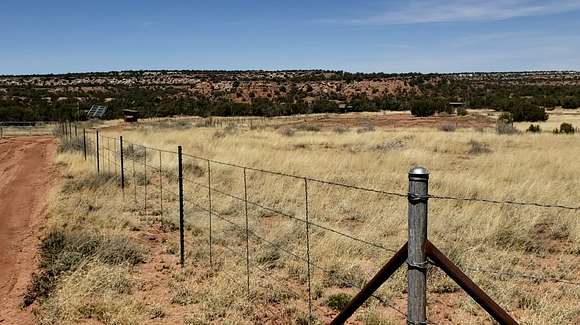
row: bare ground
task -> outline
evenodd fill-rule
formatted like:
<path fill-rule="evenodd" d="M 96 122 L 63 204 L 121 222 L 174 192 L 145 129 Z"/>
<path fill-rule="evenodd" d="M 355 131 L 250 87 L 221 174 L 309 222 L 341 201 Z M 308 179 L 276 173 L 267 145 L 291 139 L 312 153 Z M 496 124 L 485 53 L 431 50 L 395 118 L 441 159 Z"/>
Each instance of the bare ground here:
<path fill-rule="evenodd" d="M 56 152 L 56 141 L 51 137 L 22 137 L 0 140 L 0 305 L 0 324 L 32 324 L 33 320 L 30 311 L 21 309 L 20 303 L 36 264 L 36 249 L 38 242 L 37 233 L 46 213 L 46 195 L 52 184 L 56 179 L 57 174 L 52 162 Z"/>

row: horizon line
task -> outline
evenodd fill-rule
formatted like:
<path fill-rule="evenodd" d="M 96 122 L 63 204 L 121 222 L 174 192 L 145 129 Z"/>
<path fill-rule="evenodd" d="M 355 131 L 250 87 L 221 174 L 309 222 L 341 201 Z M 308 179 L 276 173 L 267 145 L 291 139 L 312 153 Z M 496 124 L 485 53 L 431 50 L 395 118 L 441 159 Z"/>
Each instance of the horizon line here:
<path fill-rule="evenodd" d="M 449 75 L 472 74 L 487 74 L 512 73 L 580 73 L 580 70 L 569 69 L 553 70 L 532 70 L 478 71 L 444 72 L 421 72 L 417 71 L 397 72 L 393 72 L 377 71 L 371 72 L 325 69 L 282 69 L 278 70 L 256 69 L 138 69 L 116 70 L 85 71 L 73 72 L 28 73 L 18 74 L 0 74 L 0 78 L 13 77 L 33 77 L 54 76 L 77 75 L 105 74 L 120 73 L 136 73 L 159 72 L 184 72 L 193 73 L 197 72 L 202 73 L 246 73 L 250 72 L 261 73 L 290 72 L 325 72 L 357 74 L 370 75 L 375 74 L 398 75 Z"/>

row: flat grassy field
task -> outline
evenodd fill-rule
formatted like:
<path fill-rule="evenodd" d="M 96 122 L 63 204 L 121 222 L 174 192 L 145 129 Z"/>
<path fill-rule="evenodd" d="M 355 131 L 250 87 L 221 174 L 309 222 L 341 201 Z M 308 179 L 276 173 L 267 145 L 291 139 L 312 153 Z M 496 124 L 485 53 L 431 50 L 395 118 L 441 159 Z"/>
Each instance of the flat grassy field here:
<path fill-rule="evenodd" d="M 261 123 L 238 119 L 215 127 L 200 119 L 146 121 L 136 125 L 110 124 L 100 130 L 102 135 L 124 138 L 126 186 L 123 194 L 118 183 L 119 159 L 113 158 L 119 147 L 102 140 L 101 155 L 101 176 L 96 175 L 95 162 L 67 149 L 75 146 L 65 140 L 58 158 L 67 180 L 54 192 L 47 231 L 48 247 L 43 246 L 45 269 L 66 266 L 64 271 L 47 280 L 51 285 L 47 293 L 38 295 L 37 316 L 41 323 L 74 323 L 91 318 L 107 324 L 177 323 L 196 324 L 308 323 L 308 252 L 311 263 L 310 272 L 313 322 L 326 323 L 407 240 L 407 171 L 418 164 L 429 169 L 431 195 L 580 206 L 579 135 L 554 135 L 550 131 L 565 120 L 579 126 L 580 116 L 557 112 L 541 126 L 544 133 L 496 134 L 492 114 L 437 120 L 431 125 L 409 128 L 374 127 L 371 115 L 365 114 L 362 123 L 353 123 L 353 115 L 345 116 L 348 123 L 341 123 L 341 116 L 287 119 Z M 466 201 L 433 199 L 429 201 L 428 238 L 521 324 L 576 324 L 580 322 L 580 210 Z M 433 267 L 428 272 L 428 321 L 439 324 L 491 324 L 490 316 L 439 270 Z M 404 324 L 406 308 L 406 271 L 401 268 L 351 320 L 356 324 Z M 178 242 L 177 157 L 177 145 L 183 146 L 186 240 L 185 268 L 179 266 Z M 328 184 L 319 180 L 379 190 L 400 196 Z M 208 177 L 211 173 L 211 263 Z M 517 276 L 521 274 L 568 281 L 574 284 Z M 305 178 L 260 172 L 255 169 L 280 172 Z M 249 295 L 247 291 L 247 256 L 249 260 Z M 168 151 L 145 150 L 136 144 Z M 525 130 L 530 123 L 519 123 L 516 128 Z M 310 226 L 307 232 L 305 221 L 307 209 Z M 472 128 L 464 121 L 479 121 Z M 244 195 L 251 203 L 245 206 Z"/>

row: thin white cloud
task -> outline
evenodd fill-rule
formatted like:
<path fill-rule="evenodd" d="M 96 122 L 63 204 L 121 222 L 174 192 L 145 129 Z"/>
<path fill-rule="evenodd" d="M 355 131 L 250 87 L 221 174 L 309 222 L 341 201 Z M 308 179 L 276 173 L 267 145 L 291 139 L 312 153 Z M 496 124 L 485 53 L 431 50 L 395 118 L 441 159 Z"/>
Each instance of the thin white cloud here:
<path fill-rule="evenodd" d="M 387 25 L 469 21 L 492 21 L 503 20 L 520 17 L 539 16 L 580 10 L 580 0 L 491 0 L 487 1 L 475 0 L 410 0 L 403 3 L 387 4 L 383 12 L 363 17 L 339 20 L 343 23 L 358 25 Z"/>

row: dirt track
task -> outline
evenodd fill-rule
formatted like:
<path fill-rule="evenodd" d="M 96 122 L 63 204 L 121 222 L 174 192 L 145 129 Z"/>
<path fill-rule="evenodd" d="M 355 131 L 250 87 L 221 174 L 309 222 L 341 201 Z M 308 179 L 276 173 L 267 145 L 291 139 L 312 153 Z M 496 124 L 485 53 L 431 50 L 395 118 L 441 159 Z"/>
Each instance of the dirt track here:
<path fill-rule="evenodd" d="M 52 163 L 56 150 L 56 141 L 50 137 L 21 137 L 17 138 L 0 140 L 0 324 L 32 324 L 32 315 L 27 311 L 21 310 L 19 306 L 33 271 L 36 265 L 37 232 L 46 212 L 46 195 L 56 176 L 56 171 Z"/>

